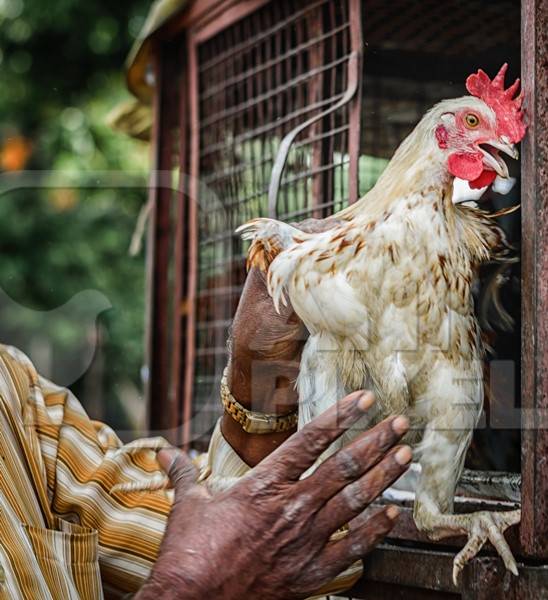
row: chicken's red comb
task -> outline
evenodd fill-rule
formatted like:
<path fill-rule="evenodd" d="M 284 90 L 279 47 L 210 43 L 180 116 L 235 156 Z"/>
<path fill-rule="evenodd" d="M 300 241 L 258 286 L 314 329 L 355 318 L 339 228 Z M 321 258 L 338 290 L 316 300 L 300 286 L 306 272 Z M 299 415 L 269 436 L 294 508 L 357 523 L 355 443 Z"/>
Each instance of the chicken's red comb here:
<path fill-rule="evenodd" d="M 508 88 L 504 90 L 504 78 L 509 64 L 505 63 L 492 81 L 484 71 L 479 69 L 477 73 L 470 75 L 466 81 L 466 89 L 473 95 L 484 101 L 495 112 L 497 119 L 497 130 L 501 136 L 506 136 L 510 142 L 517 143 L 525 136 L 526 126 L 523 120 L 523 112 L 521 108 L 523 97 L 523 89 L 515 99 L 514 96 L 520 84 L 519 78 Z"/>

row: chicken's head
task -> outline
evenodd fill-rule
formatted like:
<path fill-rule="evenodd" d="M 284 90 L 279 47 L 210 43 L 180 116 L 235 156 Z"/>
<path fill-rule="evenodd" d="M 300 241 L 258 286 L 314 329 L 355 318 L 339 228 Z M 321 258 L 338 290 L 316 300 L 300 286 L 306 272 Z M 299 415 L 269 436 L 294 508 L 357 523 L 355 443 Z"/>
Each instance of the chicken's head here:
<path fill-rule="evenodd" d="M 447 157 L 447 168 L 452 175 L 468 181 L 471 188 L 480 188 L 491 184 L 498 175 L 504 178 L 508 178 L 508 168 L 500 153 L 504 153 L 517 160 L 518 152 L 515 145 L 524 137 L 526 129 L 521 108 L 522 100 L 522 92 L 516 98 L 516 93 L 519 86 L 519 78 L 508 88 L 504 90 L 504 79 L 508 64 L 504 64 L 492 81 L 481 69 L 467 78 L 466 86 L 471 95 L 455 101 L 446 101 L 440 104 L 445 108 L 434 131 L 438 147 L 443 150 Z"/>

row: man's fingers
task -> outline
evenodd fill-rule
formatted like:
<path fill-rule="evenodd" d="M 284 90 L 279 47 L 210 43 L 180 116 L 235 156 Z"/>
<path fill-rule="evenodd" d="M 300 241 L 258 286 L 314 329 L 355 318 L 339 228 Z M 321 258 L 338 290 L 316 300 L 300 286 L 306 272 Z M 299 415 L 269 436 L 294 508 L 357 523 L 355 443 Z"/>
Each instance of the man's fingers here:
<path fill-rule="evenodd" d="M 197 482 L 198 473 L 196 468 L 186 453 L 176 448 L 161 449 L 157 456 L 158 461 L 168 476 L 175 490 L 176 497 L 192 488 Z"/>
<path fill-rule="evenodd" d="M 313 490 L 316 496 L 323 500 L 327 500 L 349 484 L 356 480 L 381 460 L 388 450 L 398 442 L 409 427 L 409 420 L 402 416 L 396 416 L 385 420 L 377 425 L 337 452 L 320 465 L 314 473 L 302 481 L 301 486 Z"/>
<path fill-rule="evenodd" d="M 371 515 L 357 527 L 350 530 L 348 534 L 340 540 L 328 543 L 320 558 L 318 568 L 329 570 L 329 577 L 334 577 L 343 571 L 356 561 L 374 549 L 392 529 L 399 514 L 399 510 L 394 505 L 380 509 Z"/>
<path fill-rule="evenodd" d="M 256 472 L 275 474 L 276 478 L 297 480 L 337 438 L 356 422 L 370 408 L 374 401 L 373 393 L 360 391 L 345 397 L 312 421 L 292 436 L 281 446 L 271 454 L 255 468 Z"/>
<path fill-rule="evenodd" d="M 317 521 L 317 527 L 329 535 L 361 513 L 370 503 L 405 472 L 412 457 L 411 449 L 407 446 L 399 446 L 390 451 L 381 461 L 358 480 L 348 485 L 328 501 L 318 514 Z"/>

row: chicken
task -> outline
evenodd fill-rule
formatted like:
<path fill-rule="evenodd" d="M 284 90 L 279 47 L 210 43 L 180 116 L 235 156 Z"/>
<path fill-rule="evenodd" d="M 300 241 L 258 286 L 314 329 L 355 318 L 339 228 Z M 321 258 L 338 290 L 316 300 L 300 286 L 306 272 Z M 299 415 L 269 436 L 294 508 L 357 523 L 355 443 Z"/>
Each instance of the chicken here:
<path fill-rule="evenodd" d="M 526 134 L 521 108 L 522 94 L 515 98 L 519 80 L 505 91 L 504 84 L 506 64 L 492 81 L 481 69 L 466 80 L 469 96 L 442 101 L 429 111 L 398 149 L 374 188 L 358 202 L 333 216 L 334 227 L 321 233 L 307 234 L 290 225 L 270 219 L 256 219 L 238 228 L 244 238 L 253 240 L 247 262 L 268 271 L 268 288 L 276 307 L 288 298 L 310 333 L 303 351 L 297 385 L 299 396 L 299 426 L 303 425 L 347 393 L 358 389 L 373 388 L 379 408 L 375 420 L 401 413 L 408 414 L 416 439 L 421 474 L 415 494 L 414 517 L 417 527 L 434 539 L 463 534 L 469 538 L 464 548 L 454 559 L 453 577 L 456 582 L 461 569 L 489 539 L 511 572 L 517 574 L 516 562 L 502 533 L 520 520 L 520 511 L 453 514 L 454 493 L 483 403 L 482 341 L 474 310 L 471 287 L 479 265 L 506 249 L 504 235 L 487 213 L 469 204 L 452 204 L 454 178 L 466 180 L 471 188 L 480 188 L 510 176 L 500 152 L 517 159 L 516 143 Z"/>

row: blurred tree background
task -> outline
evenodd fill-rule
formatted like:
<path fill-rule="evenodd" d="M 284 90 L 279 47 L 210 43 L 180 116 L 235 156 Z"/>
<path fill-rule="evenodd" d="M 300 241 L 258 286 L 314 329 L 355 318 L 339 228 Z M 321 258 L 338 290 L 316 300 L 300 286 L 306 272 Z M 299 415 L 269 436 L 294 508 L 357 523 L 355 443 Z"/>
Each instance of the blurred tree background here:
<path fill-rule="evenodd" d="M 141 375 L 143 361 L 144 311 L 144 253 L 130 258 L 127 249 L 147 190 L 142 187 L 107 188 L 109 176 L 97 176 L 98 172 L 122 172 L 145 177 L 148 165 L 148 146 L 110 130 L 106 116 L 119 102 L 130 97 L 124 86 L 123 62 L 144 21 L 149 7 L 149 1 L 123 0 L 114 3 L 103 0 L 87 4 L 76 0 L 0 0 L 0 179 L 4 180 L 0 205 L 0 342 L 17 345 L 27 352 L 46 375 L 72 388 L 94 418 L 102 418 L 117 429 L 126 431 L 125 438 L 141 426 L 144 416 Z M 6 181 L 19 188 L 28 176 L 32 172 L 32 185 L 6 193 Z M 65 187 L 61 180 L 68 173 L 79 184 Z"/>

